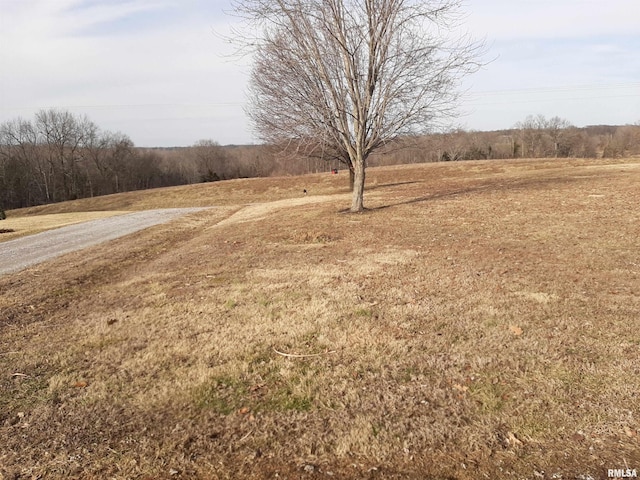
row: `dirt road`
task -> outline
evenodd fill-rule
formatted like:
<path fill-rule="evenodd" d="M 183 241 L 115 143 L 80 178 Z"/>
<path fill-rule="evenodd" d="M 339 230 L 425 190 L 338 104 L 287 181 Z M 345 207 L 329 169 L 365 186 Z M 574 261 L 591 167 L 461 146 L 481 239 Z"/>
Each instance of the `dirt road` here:
<path fill-rule="evenodd" d="M 142 211 L 129 214 L 105 218 L 72 225 L 0 243 L 0 275 L 17 271 L 63 254 L 71 252 L 126 235 L 159 224 L 167 222 L 181 215 L 202 210 L 202 208 L 176 208 L 174 209 L 162 209 Z"/>

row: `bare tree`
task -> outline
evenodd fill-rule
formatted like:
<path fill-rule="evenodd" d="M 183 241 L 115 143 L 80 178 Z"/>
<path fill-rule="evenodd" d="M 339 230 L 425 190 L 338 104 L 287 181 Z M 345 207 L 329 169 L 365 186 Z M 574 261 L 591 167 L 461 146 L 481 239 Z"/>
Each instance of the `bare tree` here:
<path fill-rule="evenodd" d="M 552 156 L 557 158 L 564 150 L 566 155 L 567 146 L 562 144 L 565 134 L 572 126 L 571 122 L 556 116 L 548 119 L 543 115 L 539 114 L 535 116 L 529 115 L 524 121 L 516 123 L 515 128 L 520 130 L 520 136 L 522 144 L 522 156 L 527 155 L 531 157 L 548 157 Z"/>
<path fill-rule="evenodd" d="M 276 144 L 286 144 L 298 152 L 338 159 L 348 166 L 353 185 L 351 212 L 362 211 L 366 162 L 370 154 L 398 137 L 419 134 L 434 128 L 439 120 L 453 115 L 459 94 L 456 87 L 463 76 L 476 70 L 483 46 L 464 35 L 454 34 L 460 19 L 462 0 L 234 0 L 235 10 L 257 34 L 257 38 L 243 37 L 245 46 L 250 46 L 255 54 L 251 80 L 252 100 L 249 113 L 262 140 Z"/>
<path fill-rule="evenodd" d="M 82 188 L 85 181 L 83 172 L 79 165 L 83 159 L 81 152 L 85 145 L 87 138 L 97 131 L 97 126 L 85 116 L 81 117 L 75 116 L 71 113 L 63 110 L 50 109 L 39 111 L 36 115 L 34 127 L 37 133 L 39 142 L 46 151 L 46 157 L 55 182 L 60 182 L 55 186 L 59 187 L 58 191 L 54 190 L 54 200 L 74 199 L 83 196 Z"/>
<path fill-rule="evenodd" d="M 38 143 L 38 134 L 31 122 L 19 118 L 5 123 L 0 126 L 0 143 L 2 147 L 2 156 L 12 161 L 14 168 L 20 178 L 20 192 L 16 197 L 23 197 L 15 203 L 21 206 L 26 206 L 34 202 L 49 202 L 51 198 L 51 193 L 53 182 L 52 176 L 47 166 L 46 159 Z"/>
<path fill-rule="evenodd" d="M 546 120 L 544 116 L 540 114 L 536 115 L 530 115 L 523 121 L 516 123 L 515 128 L 520 131 L 521 149 L 521 153 L 522 157 L 538 157 L 543 156 L 543 151 L 544 135 L 546 124 Z"/>
<path fill-rule="evenodd" d="M 134 163 L 135 153 L 133 141 L 126 135 L 118 132 L 114 134 L 109 134 L 106 138 L 108 153 L 106 161 L 106 166 L 112 179 L 113 191 L 117 193 L 122 191 L 126 191 L 130 188 L 127 185 L 130 167 Z"/>
<path fill-rule="evenodd" d="M 199 181 L 206 182 L 217 181 L 231 177 L 229 166 L 229 160 L 227 152 L 216 142 L 212 140 L 199 140 L 192 148 L 192 152 L 194 156 L 199 177 Z"/>
<path fill-rule="evenodd" d="M 546 122 L 547 132 L 553 143 L 553 154 L 556 159 L 562 152 L 563 154 L 561 146 L 565 132 L 572 127 L 571 121 L 555 116 Z"/>

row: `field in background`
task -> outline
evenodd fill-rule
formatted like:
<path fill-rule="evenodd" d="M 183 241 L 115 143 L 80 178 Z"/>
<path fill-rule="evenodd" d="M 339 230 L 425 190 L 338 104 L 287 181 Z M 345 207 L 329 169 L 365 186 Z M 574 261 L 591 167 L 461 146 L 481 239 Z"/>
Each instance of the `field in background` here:
<path fill-rule="evenodd" d="M 490 161 L 389 167 L 369 170 L 365 203 L 371 210 L 359 215 L 341 213 L 349 204 L 346 175 L 251 179 L 125 194 L 9 212 L 9 218 L 88 211 L 224 205 L 17 273 L 0 279 L 0 478 L 249 478 L 353 478 L 606 478 L 607 468 L 640 468 L 640 236 L 640 162 L 631 160 Z"/>

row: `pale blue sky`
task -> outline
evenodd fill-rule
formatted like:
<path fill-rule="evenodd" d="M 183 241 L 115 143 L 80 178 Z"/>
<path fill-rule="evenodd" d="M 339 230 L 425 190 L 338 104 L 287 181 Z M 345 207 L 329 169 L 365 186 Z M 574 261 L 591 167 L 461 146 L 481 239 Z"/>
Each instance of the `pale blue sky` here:
<path fill-rule="evenodd" d="M 228 57 L 234 50 L 219 37 L 228 33 L 233 18 L 223 13 L 230 8 L 227 0 L 0 0 L 0 122 L 20 116 L 30 120 L 38 109 L 55 107 L 86 115 L 105 130 L 120 131 L 130 136 L 138 146 L 187 146 L 201 139 L 212 139 L 224 144 L 255 142 L 243 109 L 248 72 L 248 59 L 240 60 Z M 530 114 L 564 117 L 576 125 L 636 123 L 640 116 L 640 1 L 628 0 L 467 0 L 466 28 L 476 37 L 485 37 L 489 48 L 487 57 L 496 59 L 464 83 L 468 93 L 460 107 L 466 114 L 457 121 L 466 128 L 480 130 L 509 128 Z"/>

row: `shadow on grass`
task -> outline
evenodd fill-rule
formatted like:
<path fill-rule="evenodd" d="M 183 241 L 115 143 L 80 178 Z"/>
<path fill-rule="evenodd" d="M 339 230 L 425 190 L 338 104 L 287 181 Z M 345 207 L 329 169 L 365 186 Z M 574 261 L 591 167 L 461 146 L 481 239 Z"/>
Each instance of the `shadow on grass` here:
<path fill-rule="evenodd" d="M 397 186 L 410 185 L 414 184 L 423 183 L 424 182 L 416 181 L 404 181 L 402 182 L 388 183 L 376 185 L 369 187 L 368 190 L 372 191 L 377 189 L 393 187 Z"/>
<path fill-rule="evenodd" d="M 547 177 L 539 177 L 527 179 L 520 179 L 512 181 L 503 181 L 488 182 L 464 188 L 443 192 L 439 192 L 386 205 L 365 208 L 364 211 L 359 213 L 373 212 L 399 206 L 421 203 L 440 199 L 456 197 L 474 193 L 490 191 L 495 192 L 501 192 L 535 188 L 542 188 L 550 186 L 565 185 L 580 180 L 580 178 L 565 176 L 551 176 Z M 381 187 L 410 184 L 420 182 L 401 182 L 397 184 L 387 184 L 369 189 L 370 190 Z M 348 208 L 345 212 L 349 212 Z"/>

